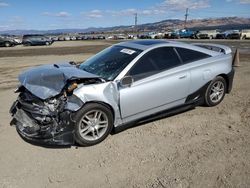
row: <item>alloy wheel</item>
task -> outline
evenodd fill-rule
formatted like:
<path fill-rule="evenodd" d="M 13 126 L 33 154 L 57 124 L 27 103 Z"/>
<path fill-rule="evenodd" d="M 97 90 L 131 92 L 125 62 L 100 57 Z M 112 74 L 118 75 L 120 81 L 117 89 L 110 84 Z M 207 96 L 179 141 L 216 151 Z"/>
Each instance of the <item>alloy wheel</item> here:
<path fill-rule="evenodd" d="M 210 100 L 214 103 L 216 103 L 220 101 L 224 95 L 225 90 L 224 85 L 224 83 L 223 82 L 218 80 L 219 81 L 214 82 L 211 88 L 210 95 L 209 94 Z"/>
<path fill-rule="evenodd" d="M 79 129 L 80 136 L 84 139 L 88 141 L 93 141 L 97 140 L 103 136 L 108 128 L 108 118 L 106 114 L 103 111 L 99 110 L 94 110 L 87 112 L 81 119 Z"/>

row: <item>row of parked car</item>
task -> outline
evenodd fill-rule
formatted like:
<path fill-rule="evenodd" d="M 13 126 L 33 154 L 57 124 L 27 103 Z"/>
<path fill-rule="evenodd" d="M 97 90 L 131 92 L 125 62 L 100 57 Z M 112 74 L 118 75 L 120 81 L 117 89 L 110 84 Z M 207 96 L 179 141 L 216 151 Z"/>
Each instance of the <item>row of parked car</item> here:
<path fill-rule="evenodd" d="M 183 30 L 178 30 L 159 33 L 155 32 L 152 32 L 144 34 L 140 34 L 136 36 L 134 35 L 128 35 L 120 34 L 108 36 L 102 35 L 64 35 L 47 36 L 43 35 L 24 35 L 22 38 L 20 37 L 8 35 L 0 36 L 0 46 L 9 47 L 21 44 L 25 46 L 44 45 L 51 45 L 55 41 L 59 41 L 82 40 L 101 40 L 105 39 L 110 40 L 136 39 L 160 39 L 164 38 L 169 39 L 190 38 L 195 39 L 250 39 L 250 29 L 245 29 L 240 31 L 238 30 L 230 30 L 221 32 L 217 30 L 210 30 L 194 31 L 186 29 L 181 29 Z"/>
<path fill-rule="evenodd" d="M 22 44 L 25 46 L 43 45 L 51 45 L 54 41 L 48 37 L 47 37 L 43 35 L 25 35 L 21 38 L 22 37 L 11 36 L 7 35 L 9 36 L 0 36 L 0 46 L 9 47 L 10 47 Z"/>
<path fill-rule="evenodd" d="M 61 41 L 80 40 L 98 40 L 105 39 L 105 36 L 101 35 L 95 36 L 85 36 L 81 35 L 73 36 L 66 35 L 56 36 L 52 36 L 38 35 L 35 34 L 31 35 L 24 35 L 23 37 L 19 37 L 8 35 L 0 36 L 0 46 L 9 47 L 18 45 L 22 44 L 25 46 L 45 45 L 50 45 L 55 41 Z"/>
<path fill-rule="evenodd" d="M 250 39 L 250 30 L 247 29 L 239 31 L 240 30 L 230 30 L 224 31 L 212 30 L 208 30 L 194 31 L 186 29 L 181 29 L 183 30 L 167 31 L 169 32 L 160 33 L 152 32 L 145 34 L 140 35 L 137 37 L 142 39 L 146 38 L 157 39 L 161 38 L 174 39 L 184 38 L 199 39 Z"/>
<path fill-rule="evenodd" d="M 102 40 L 106 38 L 104 35 L 93 36 L 79 35 L 62 35 L 60 36 L 51 36 L 50 38 L 54 41 L 68 41 L 73 40 L 71 41 L 80 40 Z"/>

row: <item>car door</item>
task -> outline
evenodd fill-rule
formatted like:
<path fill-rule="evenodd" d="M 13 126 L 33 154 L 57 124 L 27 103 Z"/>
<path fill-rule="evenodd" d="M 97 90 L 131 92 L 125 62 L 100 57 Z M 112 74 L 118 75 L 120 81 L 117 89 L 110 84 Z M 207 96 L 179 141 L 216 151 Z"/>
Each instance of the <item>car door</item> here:
<path fill-rule="evenodd" d="M 45 42 L 44 41 L 44 37 L 43 36 L 39 36 L 35 39 L 37 40 L 37 44 L 39 45 L 43 45 Z"/>
<path fill-rule="evenodd" d="M 175 106 L 183 104 L 187 95 L 190 82 L 190 75 L 189 70 L 183 70 L 178 68 L 182 65 L 181 61 L 176 52 L 172 47 L 161 47 L 152 50 L 147 53 L 141 58 L 135 64 L 128 72 L 127 75 L 131 75 L 134 80 L 131 86 L 127 87 L 120 88 L 120 101 L 121 115 L 124 121 L 124 122 L 129 121 L 149 115 Z"/>

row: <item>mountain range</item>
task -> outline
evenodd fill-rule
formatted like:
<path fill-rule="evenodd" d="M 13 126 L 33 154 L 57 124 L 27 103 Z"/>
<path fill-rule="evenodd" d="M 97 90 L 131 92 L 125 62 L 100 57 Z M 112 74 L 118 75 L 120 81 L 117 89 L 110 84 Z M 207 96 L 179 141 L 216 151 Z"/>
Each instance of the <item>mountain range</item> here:
<path fill-rule="evenodd" d="M 132 25 L 128 26 L 123 26 L 105 27 L 107 28 L 99 27 L 100 28 L 95 27 L 84 29 L 67 29 L 45 30 L 18 30 L 0 31 L 0 34 L 18 35 L 29 34 L 53 34 L 76 33 L 127 33 L 136 31 L 141 32 L 158 31 L 162 31 L 174 29 L 181 29 L 185 27 L 185 22 L 185 21 L 177 19 L 169 19 L 158 22 L 142 24 L 136 26 Z M 222 18 L 218 18 L 196 19 L 188 20 L 186 24 L 186 28 L 194 30 L 211 29 L 219 29 L 223 30 L 234 29 L 246 29 L 250 28 L 250 18 L 230 17 L 224 17 Z"/>

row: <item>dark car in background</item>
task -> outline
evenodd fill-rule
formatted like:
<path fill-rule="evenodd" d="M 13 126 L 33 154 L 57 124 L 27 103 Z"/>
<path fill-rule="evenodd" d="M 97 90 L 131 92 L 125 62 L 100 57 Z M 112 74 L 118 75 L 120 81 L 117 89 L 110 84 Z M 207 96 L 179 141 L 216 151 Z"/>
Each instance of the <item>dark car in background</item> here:
<path fill-rule="evenodd" d="M 240 39 L 240 34 L 239 30 L 230 30 L 226 31 L 219 33 L 216 35 L 216 39 Z"/>
<path fill-rule="evenodd" d="M 28 46 L 43 45 L 47 45 L 47 46 L 52 44 L 53 42 L 54 41 L 49 38 L 43 35 L 25 35 L 23 36 L 23 40 L 22 42 L 24 46 Z"/>
<path fill-rule="evenodd" d="M 238 30 L 237 32 L 230 33 L 227 37 L 227 39 L 240 39 L 241 38 L 241 34 Z"/>
<path fill-rule="evenodd" d="M 171 33 L 170 38 L 174 39 L 185 38 L 191 38 L 194 34 L 195 32 L 191 30 L 183 29 L 181 30 L 177 30 Z"/>
<path fill-rule="evenodd" d="M 17 42 L 12 38 L 8 37 L 0 36 L 0 46 L 5 47 L 11 47 L 17 45 Z"/>

